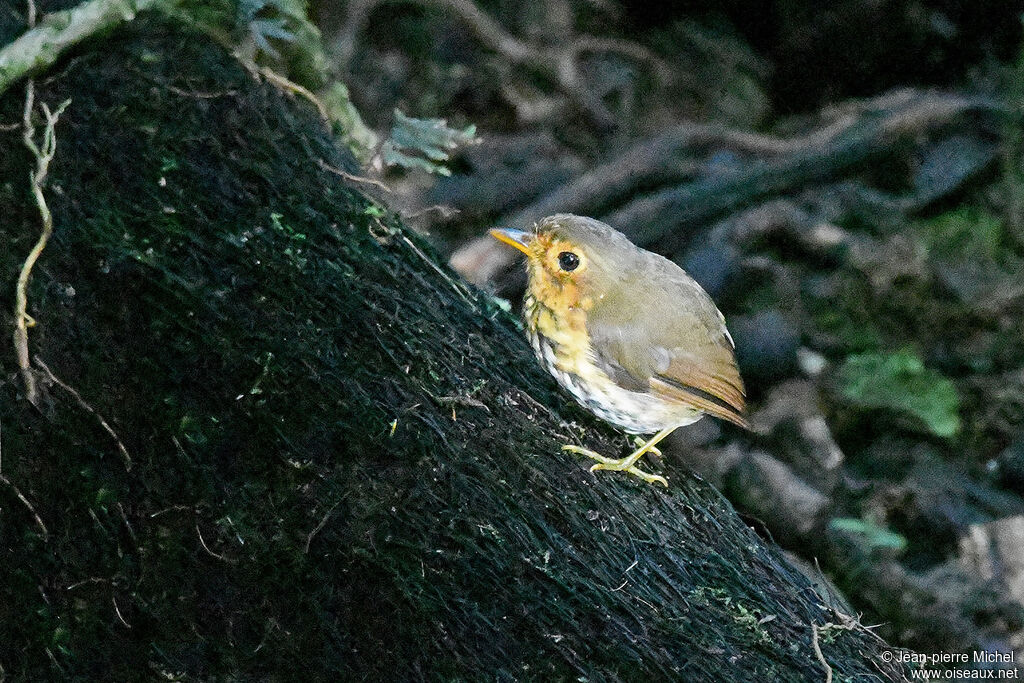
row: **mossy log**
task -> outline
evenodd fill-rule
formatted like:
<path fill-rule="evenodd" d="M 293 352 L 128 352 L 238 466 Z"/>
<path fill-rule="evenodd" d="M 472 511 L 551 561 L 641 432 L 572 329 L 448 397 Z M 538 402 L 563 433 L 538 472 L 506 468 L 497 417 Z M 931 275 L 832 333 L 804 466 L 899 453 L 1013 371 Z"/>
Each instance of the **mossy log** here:
<path fill-rule="evenodd" d="M 621 453 L 626 439 L 570 405 L 536 364 L 511 315 L 456 279 L 402 223 L 325 165 L 357 172 L 310 107 L 258 81 L 221 48 L 154 18 L 141 19 L 39 76 L 37 102 L 73 101 L 57 125 L 57 148 L 45 190 L 55 219 L 55 235 L 35 267 L 28 294 L 33 368 L 42 391 L 38 409 L 26 400 L 8 334 L 2 336 L 0 531 L 0 664 L 11 679 L 131 680 L 139 677 L 398 680 L 475 679 L 752 681 L 825 679 L 815 642 L 839 680 L 902 680 L 886 645 L 862 629 L 828 631 L 816 639 L 811 628 L 838 620 L 807 579 L 753 532 L 715 490 L 668 462 L 669 490 L 610 473 L 590 474 L 587 462 L 558 451 L 566 441 Z M 10 331 L 14 281 L 41 223 L 27 180 L 34 163 L 15 130 L 3 129 L 0 162 L 5 327 Z M 20 121 L 23 94 L 15 87 L 0 99 L 0 122 Z"/>

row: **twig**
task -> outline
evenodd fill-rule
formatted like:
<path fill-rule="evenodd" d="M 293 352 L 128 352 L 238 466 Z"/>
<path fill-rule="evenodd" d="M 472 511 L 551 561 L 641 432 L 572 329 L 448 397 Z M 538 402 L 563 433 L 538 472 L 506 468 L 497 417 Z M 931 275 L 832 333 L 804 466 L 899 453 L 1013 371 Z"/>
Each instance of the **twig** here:
<path fill-rule="evenodd" d="M 451 9 L 460 17 L 481 42 L 511 61 L 519 63 L 528 61 L 538 53 L 507 32 L 497 23 L 468 0 L 419 0 L 420 5 Z M 354 51 L 355 43 L 375 6 L 385 4 L 386 0 L 357 0 L 349 4 L 347 21 L 338 41 L 343 47 L 339 55 L 342 65 L 346 66 Z"/>
<path fill-rule="evenodd" d="M 196 91 L 188 91 L 172 85 L 163 86 L 170 92 L 185 97 L 199 99 L 216 99 L 222 97 L 237 95 L 237 91 L 231 89 L 219 92 L 213 92 L 209 93 Z"/>
<path fill-rule="evenodd" d="M 380 180 L 351 174 L 327 164 L 323 159 L 318 159 L 318 163 L 322 168 L 343 178 L 352 182 L 371 184 L 389 193 L 394 192 L 391 188 Z"/>
<path fill-rule="evenodd" d="M 13 339 L 18 365 L 25 385 L 26 397 L 33 405 L 37 405 L 38 397 L 34 376 L 30 367 L 27 329 L 36 323 L 27 312 L 27 285 L 32 269 L 45 247 L 53 231 L 53 217 L 47 205 L 43 189 L 50 163 L 55 155 L 56 147 L 55 127 L 60 115 L 71 102 L 66 99 L 53 113 L 45 102 L 40 106 L 46 119 L 41 148 L 35 143 L 35 129 L 32 123 L 32 112 L 34 108 L 34 83 L 30 80 L 27 84 L 23 119 L 24 131 L 23 142 L 37 160 L 36 168 L 30 175 L 31 187 L 41 216 L 42 228 L 39 238 L 23 264 L 17 281 L 15 297 L 15 327 Z"/>
<path fill-rule="evenodd" d="M 414 219 L 426 214 L 435 212 L 439 214 L 443 220 L 448 220 L 456 216 L 462 212 L 458 209 L 447 205 L 435 204 L 409 213 L 401 212 L 402 218 L 406 220 Z"/>
<path fill-rule="evenodd" d="M 131 625 L 126 621 L 121 612 L 117 604 L 115 596 L 112 596 L 112 601 L 117 617 L 126 628 L 131 629 Z"/>
<path fill-rule="evenodd" d="M 820 627 L 816 624 L 812 622 L 812 645 L 816 658 L 822 665 L 825 670 L 825 683 L 832 683 L 833 677 L 833 670 L 826 660 L 820 646 L 819 637 L 820 633 L 833 629 L 851 631 L 858 630 L 862 628 L 857 620 L 842 614 L 838 614 L 842 623 L 826 623 Z"/>
<path fill-rule="evenodd" d="M 826 660 L 820 647 L 819 640 L 819 629 L 817 625 L 812 623 L 812 644 L 815 655 L 817 659 L 822 665 L 825 670 L 825 683 L 832 683 L 833 675 L 833 670 Z"/>
<path fill-rule="evenodd" d="M 49 538 L 49 533 L 46 526 L 34 507 L 30 502 L 23 494 L 18 487 L 5 476 L 0 473 L 0 481 L 12 489 L 16 496 L 29 511 L 32 515 L 37 525 L 41 531 L 44 542 L 47 542 Z"/>
<path fill-rule="evenodd" d="M 512 82 L 510 78 L 500 77 L 500 94 L 515 110 L 517 119 L 523 123 L 537 123 L 553 117 L 560 111 L 567 106 L 567 98 L 561 95 L 555 96 L 540 95 L 535 92 L 528 94 L 520 93 Z"/>
<path fill-rule="evenodd" d="M 123 507 L 122 503 L 118 502 L 117 507 L 127 530 L 133 542 L 138 549 L 139 542 L 135 532 L 128 519 Z"/>
<path fill-rule="evenodd" d="M 663 85 L 671 79 L 671 69 L 658 56 L 642 45 L 626 40 L 615 38 L 585 35 L 577 38 L 570 44 L 569 49 L 573 54 L 592 53 L 601 52 L 619 54 L 635 61 L 648 63 L 653 73 Z"/>
<path fill-rule="evenodd" d="M 463 285 L 439 267 L 434 261 L 425 254 L 410 240 L 405 235 L 401 235 L 403 240 L 418 256 L 447 282 L 451 287 L 473 310 L 477 310 L 476 302 L 469 298 L 464 290 Z"/>
<path fill-rule="evenodd" d="M 78 588 L 84 585 L 108 583 L 111 581 L 107 578 L 94 576 L 81 580 L 69 585 L 65 589 L 67 592 Z"/>
<path fill-rule="evenodd" d="M 316 534 L 320 532 L 326 524 L 334 510 L 337 508 L 341 501 L 339 499 L 328 511 L 307 537 L 307 540 L 304 549 L 304 554 L 308 554 L 311 544 L 311 542 Z"/>
<path fill-rule="evenodd" d="M 273 71 L 268 67 L 259 67 L 258 71 L 270 82 L 282 90 L 299 95 L 306 99 L 315 106 L 324 122 L 329 125 L 331 121 L 330 115 L 325 105 L 319 98 L 306 88 Z"/>
<path fill-rule="evenodd" d="M 148 518 L 152 519 L 170 512 L 185 511 L 197 512 L 196 508 L 193 506 L 179 504 L 162 509 L 150 514 Z"/>
<path fill-rule="evenodd" d="M 87 403 L 75 389 L 56 377 L 43 360 L 37 354 L 34 358 L 36 364 L 41 367 L 51 381 L 62 388 L 73 396 L 82 408 L 96 417 L 102 427 L 115 441 L 122 457 L 124 461 L 126 470 L 131 470 L 132 460 L 127 449 L 117 434 L 104 418 L 91 405 Z"/>
<path fill-rule="evenodd" d="M 201 544 L 205 551 L 213 557 L 230 564 L 235 564 L 235 561 L 212 551 L 207 545 L 204 540 L 199 527 L 198 522 L 195 522 L 195 529 Z"/>

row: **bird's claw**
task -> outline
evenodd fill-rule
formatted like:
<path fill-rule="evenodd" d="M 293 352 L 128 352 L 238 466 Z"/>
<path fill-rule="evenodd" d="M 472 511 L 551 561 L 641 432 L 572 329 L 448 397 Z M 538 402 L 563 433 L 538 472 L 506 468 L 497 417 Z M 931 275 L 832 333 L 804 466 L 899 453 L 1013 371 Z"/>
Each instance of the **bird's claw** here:
<path fill-rule="evenodd" d="M 656 446 L 651 445 L 646 452 L 654 455 L 660 457 L 663 455 L 662 451 Z M 640 448 L 644 446 L 646 442 L 644 438 L 640 436 L 636 436 L 633 440 L 637 448 Z"/>
<path fill-rule="evenodd" d="M 586 456 L 605 464 L 613 464 L 618 462 L 618 460 L 606 457 L 599 454 L 592 450 L 570 444 L 562 446 L 561 450 L 577 454 Z"/>
<path fill-rule="evenodd" d="M 633 465 L 623 466 L 626 459 L 616 459 L 608 458 L 588 449 L 570 444 L 562 447 L 562 451 L 584 455 L 598 461 L 590 468 L 591 472 L 599 470 L 625 471 L 649 483 L 659 483 L 666 487 L 668 486 L 667 478 L 646 472 Z"/>
<path fill-rule="evenodd" d="M 659 483 L 667 488 L 668 484 L 667 479 L 662 476 L 645 472 L 634 465 L 624 467 L 616 466 L 617 460 L 612 463 L 606 463 L 600 462 L 591 466 L 590 471 L 595 472 L 599 470 L 624 471 L 634 475 L 649 483 Z"/>

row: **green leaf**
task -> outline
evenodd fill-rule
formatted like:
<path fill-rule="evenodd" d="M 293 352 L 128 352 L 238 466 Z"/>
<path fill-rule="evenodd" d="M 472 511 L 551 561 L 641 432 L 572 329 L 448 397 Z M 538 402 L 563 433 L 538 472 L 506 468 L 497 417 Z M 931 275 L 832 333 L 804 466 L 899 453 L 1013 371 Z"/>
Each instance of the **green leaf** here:
<path fill-rule="evenodd" d="M 413 169 L 418 168 L 428 172 L 446 176 L 450 175 L 451 171 L 443 162 L 448 161 L 452 152 L 462 146 L 479 143 L 480 139 L 475 136 L 476 130 L 472 124 L 461 130 L 449 128 L 444 119 L 419 119 L 408 117 L 402 111 L 395 109 L 395 120 L 390 137 L 384 144 L 381 151 L 382 159 L 386 165 Z"/>
<path fill-rule="evenodd" d="M 368 161 L 378 143 L 377 135 L 366 125 L 352 102 L 347 87 L 339 81 L 334 81 L 320 94 L 321 100 L 327 109 L 332 121 L 336 122 L 335 131 L 340 134 L 358 159 L 364 162 Z"/>
<path fill-rule="evenodd" d="M 1005 230 L 1002 218 L 972 206 L 965 206 L 919 223 L 917 227 L 918 232 L 929 251 L 938 256 L 975 259 L 982 258 L 997 261 L 1001 253 Z"/>
<path fill-rule="evenodd" d="M 829 528 L 839 531 L 843 531 L 862 536 L 869 546 L 873 548 L 891 548 L 902 552 L 907 546 L 906 537 L 888 530 L 868 521 L 852 518 L 833 518 L 829 524 Z"/>
<path fill-rule="evenodd" d="M 911 351 L 902 351 L 891 354 L 868 353 L 850 356 L 838 371 L 843 396 L 854 405 L 870 409 L 890 409 L 918 418 L 929 432 L 941 437 L 952 437 L 960 430 L 960 420 L 958 415 L 959 401 L 954 384 L 936 371 L 925 368 L 920 358 Z"/>
<path fill-rule="evenodd" d="M 256 19 L 249 23 L 250 33 L 258 48 L 276 59 L 280 56 L 267 39 L 272 38 L 289 42 L 294 42 L 296 38 L 295 34 L 287 30 L 284 19 Z"/>

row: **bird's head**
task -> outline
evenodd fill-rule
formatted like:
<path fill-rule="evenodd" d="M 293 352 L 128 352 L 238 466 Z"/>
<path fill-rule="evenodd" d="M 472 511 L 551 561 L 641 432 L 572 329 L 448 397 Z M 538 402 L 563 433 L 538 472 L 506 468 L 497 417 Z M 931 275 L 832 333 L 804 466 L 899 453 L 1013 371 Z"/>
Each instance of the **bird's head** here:
<path fill-rule="evenodd" d="M 626 238 L 605 224 L 593 219 L 567 214 L 558 214 L 540 220 L 530 232 L 513 229 L 494 229 L 489 232 L 493 237 L 518 249 L 526 255 L 530 294 L 550 308 L 589 309 L 595 301 L 602 299 L 629 268 L 631 258 L 637 250 Z"/>

